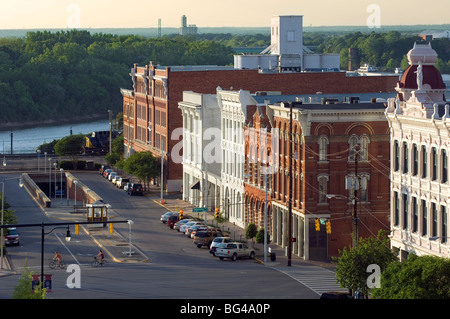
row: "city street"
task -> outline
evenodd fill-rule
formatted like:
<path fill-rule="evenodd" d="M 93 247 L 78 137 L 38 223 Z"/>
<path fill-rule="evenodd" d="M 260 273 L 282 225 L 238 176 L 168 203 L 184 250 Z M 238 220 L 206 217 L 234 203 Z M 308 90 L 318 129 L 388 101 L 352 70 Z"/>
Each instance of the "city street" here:
<path fill-rule="evenodd" d="M 74 175 L 103 198 L 104 202 L 111 204 L 114 218 L 120 220 L 134 220 L 131 226 L 133 245 L 146 256 L 149 260 L 136 262 L 116 262 L 107 255 L 108 263 L 105 267 L 92 268 L 91 262 L 98 249 L 97 243 L 83 231 L 76 235 L 71 227 L 71 242 L 64 241 L 66 227 L 56 229 L 46 228 L 45 245 L 45 274 L 52 274 L 52 290 L 47 297 L 54 299 L 108 299 L 112 298 L 125 299 L 293 299 L 318 299 L 321 293 L 320 289 L 310 284 L 301 284 L 305 277 L 297 271 L 293 276 L 289 274 L 281 263 L 269 267 L 254 260 L 223 261 L 211 256 L 206 248 L 200 249 L 194 246 L 191 239 L 160 222 L 159 216 L 167 210 L 154 201 L 160 198 L 157 192 L 148 196 L 130 196 L 94 172 L 73 173 Z M 10 298 L 13 290 L 25 267 L 29 267 L 34 273 L 40 274 L 41 227 L 20 228 L 21 244 L 17 247 L 8 247 L 12 268 L 11 274 L 0 278 L 0 298 Z M 36 223 L 65 222 L 46 215 L 23 188 L 19 188 L 17 179 L 11 180 L 20 174 L 3 174 L 0 178 L 8 178 L 5 182 L 5 192 L 6 200 L 16 212 L 19 224 Z M 47 267 L 55 251 L 60 252 L 65 263 L 80 266 L 80 288 L 68 288 L 67 283 L 71 273 L 60 269 L 51 270 Z M 334 278 L 334 273 L 321 267 L 305 264 L 302 268 L 304 272 L 313 271 L 321 277 Z M 127 239 L 129 235 L 129 224 L 115 224 L 115 231 Z M 125 240 L 119 247 L 125 252 L 128 248 Z M 62 199 L 54 199 L 54 206 Z"/>

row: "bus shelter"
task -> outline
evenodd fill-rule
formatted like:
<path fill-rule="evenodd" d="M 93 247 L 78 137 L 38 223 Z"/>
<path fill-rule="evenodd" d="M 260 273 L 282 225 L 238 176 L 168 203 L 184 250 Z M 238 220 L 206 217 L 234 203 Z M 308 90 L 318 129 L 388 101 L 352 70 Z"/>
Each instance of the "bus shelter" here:
<path fill-rule="evenodd" d="M 107 222 L 108 220 L 108 209 L 111 205 L 98 201 L 95 202 L 86 204 L 87 210 L 87 221 L 90 222 Z"/>

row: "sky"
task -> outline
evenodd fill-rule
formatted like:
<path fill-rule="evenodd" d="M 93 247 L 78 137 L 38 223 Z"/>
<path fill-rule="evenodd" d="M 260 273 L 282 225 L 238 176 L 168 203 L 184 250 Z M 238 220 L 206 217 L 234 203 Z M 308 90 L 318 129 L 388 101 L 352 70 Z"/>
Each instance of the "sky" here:
<path fill-rule="evenodd" d="M 440 24 L 450 24 L 450 0 L 348 0 L 344 1 L 334 0 L 232 0 L 223 1 L 213 0 L 135 0 L 131 1 L 115 0 L 0 0 L 0 29 L 85 28 L 156 28 L 160 18 L 163 27 L 179 27 L 181 23 L 181 16 L 186 14 L 188 24 L 194 24 L 198 27 L 269 27 L 271 17 L 278 15 L 303 15 L 303 26 L 337 26 L 348 25 L 376 27 L 391 25 Z"/>

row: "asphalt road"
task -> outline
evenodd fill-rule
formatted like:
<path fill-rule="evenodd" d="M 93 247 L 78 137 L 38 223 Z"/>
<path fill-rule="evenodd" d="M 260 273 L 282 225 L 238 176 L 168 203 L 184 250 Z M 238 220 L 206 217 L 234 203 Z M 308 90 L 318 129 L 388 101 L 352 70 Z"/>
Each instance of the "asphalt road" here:
<path fill-rule="evenodd" d="M 76 173 L 76 176 L 103 198 L 105 202 L 112 205 L 114 213 L 125 219 L 133 219 L 132 234 L 133 243 L 149 257 L 151 261 L 144 263 L 108 263 L 106 267 L 96 268 L 91 267 L 91 261 L 98 248 L 92 240 L 81 232 L 68 243 L 64 241 L 65 229 L 56 229 L 45 237 L 45 267 L 56 249 L 61 252 L 66 263 L 79 266 L 80 272 L 80 288 L 69 288 L 67 284 L 70 273 L 60 269 L 52 270 L 52 292 L 48 293 L 48 297 L 54 299 L 142 299 L 221 300 L 238 299 L 242 300 L 291 299 L 318 299 L 318 294 L 285 274 L 251 260 L 225 261 L 212 257 L 206 249 L 200 249 L 193 245 L 192 241 L 182 234 L 170 229 L 159 221 L 160 215 L 165 212 L 164 208 L 152 201 L 159 197 L 159 193 L 152 197 L 129 196 L 95 173 Z M 40 274 L 41 228 L 21 228 L 21 246 L 8 248 L 16 274 L 0 277 L 0 298 L 9 299 L 25 266 Z M 5 182 L 6 189 L 5 194 L 7 202 L 16 210 L 19 223 L 38 223 L 51 221 L 28 195 L 25 190 L 18 187 L 17 180 L 10 180 Z M 123 234 L 128 235 L 128 224 L 117 224 L 116 229 Z M 17 176 L 7 174 L 7 179 Z M 51 271 L 46 267 L 45 274 Z"/>

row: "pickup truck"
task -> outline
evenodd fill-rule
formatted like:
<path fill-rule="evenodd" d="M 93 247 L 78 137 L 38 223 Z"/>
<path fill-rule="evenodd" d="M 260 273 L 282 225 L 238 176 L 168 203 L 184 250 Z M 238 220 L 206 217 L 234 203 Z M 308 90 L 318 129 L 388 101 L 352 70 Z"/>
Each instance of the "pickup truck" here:
<path fill-rule="evenodd" d="M 234 243 L 229 243 L 225 246 L 227 247 L 220 248 L 218 247 L 215 253 L 215 256 L 220 258 L 222 260 L 225 258 L 229 258 L 233 261 L 236 261 L 237 258 L 247 257 L 251 259 L 255 259 L 255 252 L 254 250 L 249 248 L 246 244 L 237 242 L 232 242 Z"/>

